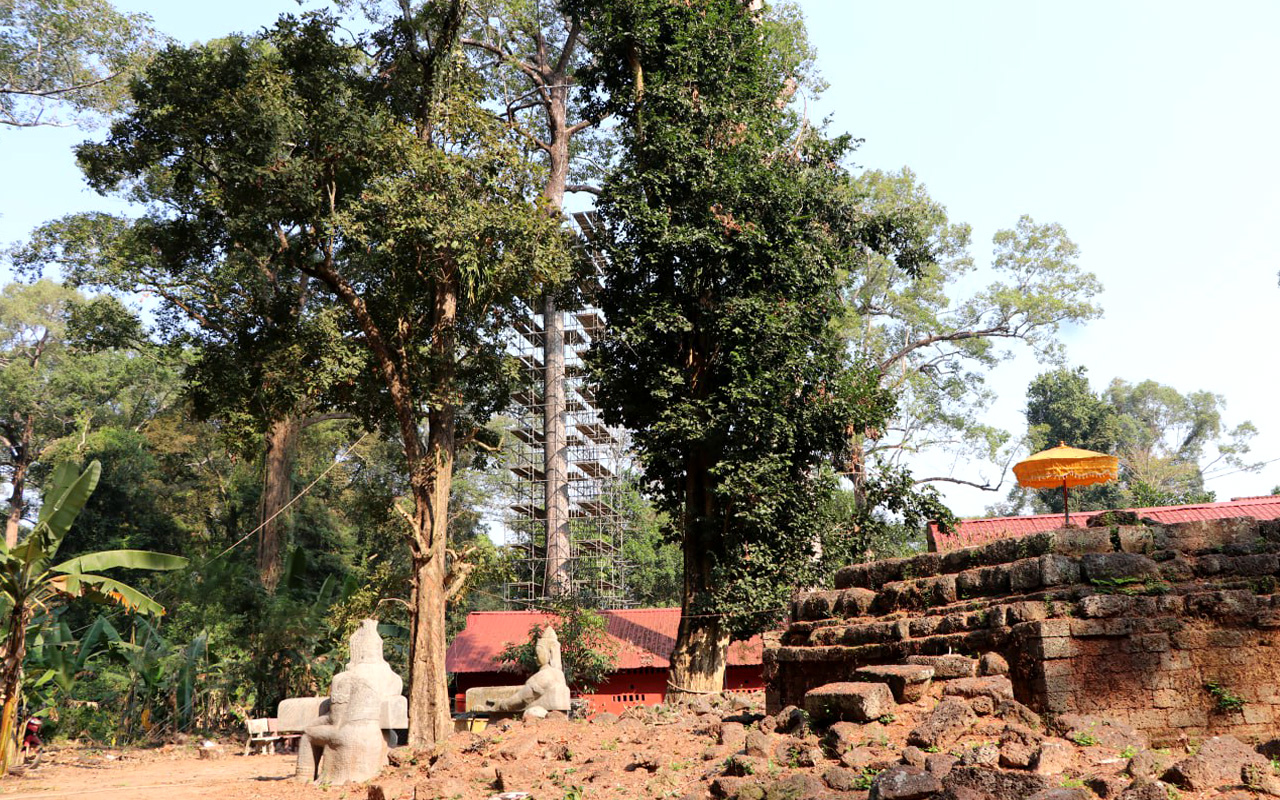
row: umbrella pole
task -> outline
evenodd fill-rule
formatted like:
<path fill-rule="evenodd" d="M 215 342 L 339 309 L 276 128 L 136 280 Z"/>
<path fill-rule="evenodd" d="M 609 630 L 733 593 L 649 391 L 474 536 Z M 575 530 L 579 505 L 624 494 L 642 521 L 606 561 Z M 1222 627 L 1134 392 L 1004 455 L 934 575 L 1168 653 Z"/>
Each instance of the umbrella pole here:
<path fill-rule="evenodd" d="M 1064 479 L 1063 486 L 1063 490 L 1064 512 L 1065 516 L 1064 527 L 1069 527 L 1070 523 L 1068 500 L 1068 488 L 1066 479 Z"/>

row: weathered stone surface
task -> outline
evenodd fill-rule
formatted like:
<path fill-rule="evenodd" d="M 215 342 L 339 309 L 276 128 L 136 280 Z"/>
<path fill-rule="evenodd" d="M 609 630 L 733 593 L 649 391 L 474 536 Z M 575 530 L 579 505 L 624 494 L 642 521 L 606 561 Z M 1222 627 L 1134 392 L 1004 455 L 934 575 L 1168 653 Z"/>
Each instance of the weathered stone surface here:
<path fill-rule="evenodd" d="M 829 788 L 839 791 L 846 792 L 857 788 L 862 773 L 842 767 L 830 767 L 823 773 L 822 780 Z"/>
<path fill-rule="evenodd" d="M 1130 783 L 1129 779 L 1118 775 L 1096 775 L 1085 778 L 1085 785 L 1096 795 L 1103 800 L 1114 800 L 1120 796 Z"/>
<path fill-rule="evenodd" d="M 928 690 L 935 672 L 930 666 L 905 664 L 907 665 L 886 665 L 859 667 L 854 674 L 859 678 L 871 682 L 880 682 L 888 685 L 897 703 L 910 703 L 919 700 Z"/>
<path fill-rule="evenodd" d="M 866 771 L 877 772 L 894 765 L 898 760 L 889 756 L 885 752 L 868 747 L 855 747 L 840 755 L 839 762 L 842 766 L 859 772 Z"/>
<path fill-rule="evenodd" d="M 1000 675 L 993 676 L 956 679 L 948 681 L 944 684 L 943 693 L 948 696 L 973 697 L 983 696 L 990 697 L 995 702 L 1013 698 L 1013 689 L 1012 684 L 1008 677 Z"/>
<path fill-rule="evenodd" d="M 1082 598 L 1079 604 L 1079 610 L 1082 617 L 1093 619 L 1115 617 L 1132 612 L 1135 598 L 1123 595 L 1099 594 Z"/>
<path fill-rule="evenodd" d="M 942 780 L 943 786 L 953 794 L 962 789 L 996 800 L 1024 800 L 1039 792 L 1053 787 L 1048 778 L 1024 772 L 1005 771 L 988 767 L 956 767 Z"/>
<path fill-rule="evenodd" d="M 827 731 L 823 740 L 830 751 L 837 755 L 864 744 L 867 738 L 862 725 L 849 722 L 835 722 Z"/>
<path fill-rule="evenodd" d="M 1042 741 L 1031 766 L 1035 773 L 1041 775 L 1055 775 L 1063 772 L 1071 766 L 1073 753 L 1071 744 L 1061 739 L 1048 738 Z"/>
<path fill-rule="evenodd" d="M 995 766 L 1000 762 L 1000 748 L 995 744 L 988 742 L 982 742 L 966 748 L 961 752 L 960 761 L 961 766 L 971 766 L 982 765 Z"/>
<path fill-rule="evenodd" d="M 786 706 L 775 717 L 773 728 L 777 733 L 788 734 L 795 733 L 803 730 L 807 723 L 807 716 L 803 710 L 795 706 Z"/>
<path fill-rule="evenodd" d="M 1250 767 L 1269 770 L 1269 762 L 1251 748 L 1232 736 L 1220 736 L 1211 738 L 1202 743 L 1196 754 L 1181 760 L 1168 769 L 1164 776 L 1165 781 L 1189 790 L 1201 791 L 1226 785 L 1235 785 L 1244 781 L 1244 771 Z"/>
<path fill-rule="evenodd" d="M 916 767 L 901 765 L 882 771 L 873 781 L 870 794 L 871 800 L 922 800 L 931 796 L 942 789 L 942 784 L 937 777 L 926 771 Z"/>
<path fill-rule="evenodd" d="M 978 719 L 967 702 L 957 698 L 948 698 L 941 701 L 908 735 L 908 744 L 914 745 L 924 748 L 934 748 L 943 749 L 954 743 Z"/>
<path fill-rule="evenodd" d="M 1043 790 L 1031 796 L 1027 800 L 1089 800 L 1090 796 L 1088 792 L 1080 788 L 1069 788 L 1060 787 Z"/>
<path fill-rule="evenodd" d="M 1105 530 L 1071 529 L 1062 529 L 1054 532 L 1053 553 L 1061 555 L 1078 557 L 1087 554 L 1110 553 L 1113 549 L 1109 531 Z"/>
<path fill-rule="evenodd" d="M 1018 741 L 1010 741 L 1001 744 L 999 750 L 999 766 L 1011 769 L 1029 769 L 1036 756 L 1037 748 Z"/>
<path fill-rule="evenodd" d="M 721 722 L 718 734 L 718 739 L 721 744 L 740 746 L 745 739 L 746 733 L 746 728 L 742 723 L 730 721 Z"/>
<path fill-rule="evenodd" d="M 1089 553 L 1080 558 L 1083 580 L 1093 583 L 1124 580 L 1137 581 L 1148 579 L 1159 579 L 1161 574 L 1158 565 L 1148 557 L 1133 553 Z"/>
<path fill-rule="evenodd" d="M 982 655 L 979 660 L 978 669 L 979 676 L 988 676 L 1007 675 L 1009 671 L 1009 665 L 1006 659 L 998 653 L 990 652 Z"/>
<path fill-rule="evenodd" d="M 1070 714 L 1063 714 L 1058 717 L 1056 724 L 1066 739 L 1076 742 L 1095 740 L 1105 747 L 1121 750 L 1132 746 L 1135 750 L 1146 749 L 1149 745 L 1146 736 L 1125 723 L 1101 716 Z"/>
<path fill-rule="evenodd" d="M 796 773 L 765 785 L 763 794 L 764 800 L 808 800 L 815 797 L 824 787 L 819 778 L 807 773 Z"/>
<path fill-rule="evenodd" d="M 770 756 L 773 743 L 772 738 L 767 734 L 758 730 L 749 730 L 745 735 L 744 750 L 747 756 L 761 758 L 766 758 Z"/>
<path fill-rule="evenodd" d="M 1080 579 L 1080 569 L 1078 561 L 1063 555 L 1055 554 L 1047 554 L 1040 557 L 1041 583 L 1046 587 L 1069 585 L 1078 583 Z"/>
<path fill-rule="evenodd" d="M 958 762 L 958 759 L 949 753 L 933 753 L 927 755 L 925 767 L 927 771 L 940 778 L 946 777 Z"/>
<path fill-rule="evenodd" d="M 891 712 L 895 704 L 890 689 L 884 683 L 840 682 L 820 686 L 807 692 L 805 696 L 805 707 L 811 719 L 821 722 L 837 720 L 863 722 L 874 720 Z"/>
<path fill-rule="evenodd" d="M 939 680 L 972 677 L 976 675 L 978 661 L 962 655 L 940 655 L 936 656 L 924 655 L 913 655 L 906 658 L 906 663 L 931 667 L 934 671 L 934 677 Z"/>
<path fill-rule="evenodd" d="M 919 748 L 915 746 L 908 746 L 903 749 L 901 757 L 904 764 L 924 768 L 927 761 L 927 754 Z"/>
<path fill-rule="evenodd" d="M 1119 795 L 1119 800 L 1169 800 L 1170 795 L 1167 787 L 1160 782 L 1146 779 L 1137 779 Z"/>
<path fill-rule="evenodd" d="M 1151 750 L 1142 750 L 1131 758 L 1126 768 L 1129 775 L 1135 778 L 1156 778 L 1164 774 L 1172 762 L 1172 756 L 1166 753 L 1162 753 Z"/>
<path fill-rule="evenodd" d="M 1029 708 L 1016 700 L 1006 699 L 998 703 L 994 712 L 996 716 L 1008 722 L 1013 722 L 1034 730 L 1038 730 L 1044 727 L 1041 717 Z"/>

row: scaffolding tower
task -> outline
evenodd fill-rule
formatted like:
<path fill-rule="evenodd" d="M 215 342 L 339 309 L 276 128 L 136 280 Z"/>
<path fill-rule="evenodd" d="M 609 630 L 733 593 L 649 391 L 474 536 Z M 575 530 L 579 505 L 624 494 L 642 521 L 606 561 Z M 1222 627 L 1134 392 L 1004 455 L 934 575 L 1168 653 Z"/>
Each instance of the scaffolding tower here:
<path fill-rule="evenodd" d="M 514 397 L 513 421 L 512 502 L 506 522 L 507 544 L 518 556 L 514 578 L 506 584 L 506 601 L 510 606 L 525 607 L 545 598 L 576 596 L 604 609 L 629 606 L 623 550 L 629 465 L 626 434 L 623 430 L 606 425 L 586 379 L 582 356 L 604 329 L 603 314 L 590 304 L 569 312 L 559 308 L 551 296 L 526 303 L 526 312 L 513 328 L 511 349 L 522 364 L 523 383 Z M 594 219 L 585 213 L 573 215 L 588 246 L 594 234 Z M 593 276 L 579 293 L 589 304 L 598 284 Z"/>

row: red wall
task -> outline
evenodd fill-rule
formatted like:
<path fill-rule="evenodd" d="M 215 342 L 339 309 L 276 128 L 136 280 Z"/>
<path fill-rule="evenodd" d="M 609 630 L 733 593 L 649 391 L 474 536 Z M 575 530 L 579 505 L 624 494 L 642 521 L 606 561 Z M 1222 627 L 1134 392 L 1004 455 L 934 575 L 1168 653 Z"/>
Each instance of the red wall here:
<path fill-rule="evenodd" d="M 608 712 L 617 714 L 632 706 L 659 704 L 665 699 L 667 668 L 649 667 L 614 673 L 606 683 L 598 687 L 594 694 L 580 695 L 591 702 L 591 713 Z M 459 714 L 465 710 L 465 691 L 473 687 L 512 685 L 519 683 L 518 676 L 508 672 L 488 672 L 484 673 L 465 673 L 456 675 L 455 709 Z M 729 666 L 726 671 L 725 689 L 732 691 L 751 691 L 764 689 L 761 665 Z"/>

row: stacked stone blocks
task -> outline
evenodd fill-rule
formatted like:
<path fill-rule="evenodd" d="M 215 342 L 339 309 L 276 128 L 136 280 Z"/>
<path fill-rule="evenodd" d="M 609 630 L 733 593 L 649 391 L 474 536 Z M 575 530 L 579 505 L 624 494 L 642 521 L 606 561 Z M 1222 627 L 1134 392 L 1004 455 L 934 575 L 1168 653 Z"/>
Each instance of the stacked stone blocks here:
<path fill-rule="evenodd" d="M 803 704 L 806 691 L 824 684 L 866 680 L 866 666 L 911 663 L 933 666 L 938 678 L 962 677 L 939 670 L 948 654 L 998 653 L 1006 659 L 1015 697 L 1038 711 L 1053 714 L 1105 714 L 1162 741 L 1220 733 L 1253 736 L 1272 735 L 1280 718 L 1280 523 L 1242 518 L 1167 525 L 1058 530 L 966 549 L 849 566 L 836 573 L 834 590 L 806 593 L 795 599 L 790 626 L 765 651 L 769 707 Z"/>

